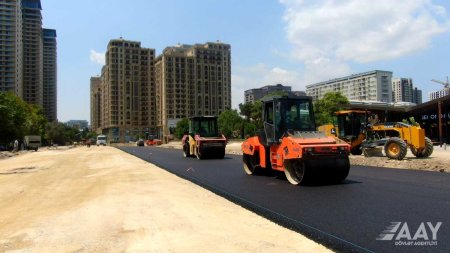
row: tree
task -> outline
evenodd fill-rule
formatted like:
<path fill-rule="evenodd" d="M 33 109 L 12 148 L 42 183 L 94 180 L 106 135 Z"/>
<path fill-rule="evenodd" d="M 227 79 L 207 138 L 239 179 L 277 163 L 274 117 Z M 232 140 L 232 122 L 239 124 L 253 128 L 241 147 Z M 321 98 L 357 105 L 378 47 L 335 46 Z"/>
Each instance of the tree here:
<path fill-rule="evenodd" d="M 253 111 L 253 107 L 254 107 L 253 103 L 243 103 L 245 104 L 240 103 L 239 105 L 240 115 L 244 116 L 247 121 L 250 122 L 251 120 L 252 113 Z"/>
<path fill-rule="evenodd" d="M 221 113 L 218 118 L 218 123 L 219 131 L 223 134 L 228 138 L 239 138 L 243 129 L 243 120 L 239 115 L 239 113 L 235 110 L 226 110 Z"/>
<path fill-rule="evenodd" d="M 314 104 L 314 109 L 316 121 L 317 126 L 328 124 L 333 124 L 333 119 L 336 111 L 342 110 L 345 106 L 349 105 L 348 99 L 339 92 L 327 92 L 322 99 L 317 100 Z"/>
<path fill-rule="evenodd" d="M 255 126 L 256 129 L 263 129 L 263 102 L 261 101 L 255 101 L 257 102 L 253 103 L 253 107 L 251 115 L 252 121 Z"/>
<path fill-rule="evenodd" d="M 95 132 L 90 131 L 88 128 L 85 128 L 83 132 L 85 136 L 85 138 L 90 139 L 96 139 L 97 135 L 97 133 Z"/>
<path fill-rule="evenodd" d="M 10 92 L 0 92 L 0 143 L 6 144 L 16 139 L 21 139 L 26 135 L 44 135 L 46 120 L 40 107 L 36 105 L 32 105 L 28 104 L 21 99 Z"/>
<path fill-rule="evenodd" d="M 24 101 L 17 97 L 12 93 L 8 92 L 6 93 L 0 92 L 0 141 L 5 144 L 6 144 L 16 139 L 21 139 L 25 130 L 25 125 L 27 118 L 27 105 Z"/>
<path fill-rule="evenodd" d="M 189 120 L 188 118 L 184 118 L 177 122 L 174 132 L 175 137 L 179 139 L 181 139 L 185 133 L 187 133 L 189 130 Z"/>
<path fill-rule="evenodd" d="M 51 122 L 46 125 L 46 132 L 45 139 L 50 143 L 61 145 L 65 145 L 66 140 L 65 133 L 65 127 L 63 123 L 55 122 Z"/>
<path fill-rule="evenodd" d="M 36 105 L 28 105 L 27 112 L 28 117 L 27 118 L 26 124 L 27 132 L 26 130 L 26 135 L 38 135 L 43 136 L 45 133 L 45 127 L 47 123 L 47 121 L 44 115 L 42 108 Z"/>
<path fill-rule="evenodd" d="M 410 117 L 407 119 L 403 119 L 402 122 L 406 124 L 408 124 L 414 126 L 419 126 L 420 128 L 420 124 L 417 122 L 416 121 L 414 117 Z"/>
<path fill-rule="evenodd" d="M 45 135 L 45 139 L 50 143 L 61 145 L 64 145 L 69 142 L 77 141 L 83 139 L 81 136 L 84 132 L 80 132 L 77 128 L 68 126 L 63 123 L 59 122 L 49 122 L 51 123 L 47 123 L 45 131 L 46 131 Z"/>
<path fill-rule="evenodd" d="M 242 137 L 247 138 L 256 135 L 256 133 L 258 129 L 254 123 L 244 121 L 243 124 L 244 132 L 244 136 Z"/>
<path fill-rule="evenodd" d="M 248 134 L 253 135 L 254 131 L 247 132 L 247 130 L 252 129 L 261 129 L 263 128 L 262 109 L 262 103 L 259 99 L 257 102 L 251 103 L 239 104 L 240 114 L 240 115 L 244 116 L 246 120 L 246 124 L 244 125 L 248 126 L 253 125 L 252 127 L 245 127 L 245 134 L 248 135 Z"/>

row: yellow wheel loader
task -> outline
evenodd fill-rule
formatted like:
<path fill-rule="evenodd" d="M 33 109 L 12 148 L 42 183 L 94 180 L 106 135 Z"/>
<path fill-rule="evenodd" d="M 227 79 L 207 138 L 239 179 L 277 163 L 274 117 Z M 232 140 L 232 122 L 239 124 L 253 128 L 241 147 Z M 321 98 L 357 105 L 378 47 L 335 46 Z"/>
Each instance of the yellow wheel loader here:
<path fill-rule="evenodd" d="M 384 147 L 384 151 L 387 157 L 393 159 L 401 160 L 406 156 L 408 146 L 417 158 L 428 157 L 433 153 L 433 145 L 430 139 L 425 136 L 424 130 L 419 126 L 410 125 L 402 122 L 392 122 L 380 123 L 376 114 L 365 111 L 354 110 L 336 111 L 337 125 L 326 125 L 319 127 L 319 130 L 324 132 L 330 136 L 335 136 L 349 143 L 351 147 L 351 153 L 355 155 L 363 154 L 367 156 L 371 153 L 370 150 L 379 147 Z"/>

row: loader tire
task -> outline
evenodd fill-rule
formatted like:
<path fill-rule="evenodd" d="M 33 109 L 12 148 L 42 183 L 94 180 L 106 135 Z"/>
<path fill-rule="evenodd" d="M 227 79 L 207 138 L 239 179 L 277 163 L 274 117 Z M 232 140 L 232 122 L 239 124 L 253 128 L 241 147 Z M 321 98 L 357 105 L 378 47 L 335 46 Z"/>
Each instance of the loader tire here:
<path fill-rule="evenodd" d="M 196 157 L 196 158 L 200 160 L 205 158 L 206 157 L 202 154 L 200 152 L 199 148 L 197 148 Z"/>
<path fill-rule="evenodd" d="M 361 150 L 361 145 L 358 145 L 358 146 L 351 149 L 351 154 L 354 155 L 361 155 L 363 152 L 362 148 Z"/>
<path fill-rule="evenodd" d="M 391 137 L 386 143 L 384 147 L 386 156 L 391 159 L 401 160 L 406 156 L 407 152 L 407 146 L 405 142 L 401 139 L 397 137 Z"/>
<path fill-rule="evenodd" d="M 432 141 L 427 137 L 425 137 L 425 147 L 421 152 L 417 152 L 417 150 L 413 147 L 411 147 L 411 150 L 414 155 L 418 158 L 424 158 L 428 157 L 433 153 L 433 149 L 434 149 Z"/>
<path fill-rule="evenodd" d="M 303 161 L 295 160 L 297 161 L 285 161 L 285 168 L 284 172 L 287 179 L 291 184 L 296 185 L 300 184 L 303 180 L 305 176 L 306 168 L 306 167 Z"/>
<path fill-rule="evenodd" d="M 183 156 L 187 158 L 190 157 L 191 157 L 189 144 L 186 142 L 183 146 Z"/>
<path fill-rule="evenodd" d="M 243 154 L 243 167 L 246 174 L 251 175 L 255 174 L 260 163 L 259 162 L 259 155 L 260 154 L 256 153 L 253 155 Z"/>
<path fill-rule="evenodd" d="M 224 149 L 219 151 L 217 154 L 217 158 L 219 159 L 223 159 L 225 156 L 225 147 Z"/>

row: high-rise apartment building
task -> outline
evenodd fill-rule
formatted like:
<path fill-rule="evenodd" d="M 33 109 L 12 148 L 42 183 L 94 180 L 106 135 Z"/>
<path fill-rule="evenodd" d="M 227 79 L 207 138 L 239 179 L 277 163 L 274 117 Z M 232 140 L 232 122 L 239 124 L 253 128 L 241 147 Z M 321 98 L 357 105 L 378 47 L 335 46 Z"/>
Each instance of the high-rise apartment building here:
<path fill-rule="evenodd" d="M 47 119 L 51 121 L 56 120 L 57 105 L 56 102 L 56 30 L 42 29 L 41 0 L 0 0 L 0 92 L 11 91 L 26 102 L 42 106 Z"/>
<path fill-rule="evenodd" d="M 56 30 L 52 29 L 43 29 L 43 105 L 44 113 L 48 121 L 56 121 L 57 119 L 57 66 L 57 57 Z"/>
<path fill-rule="evenodd" d="M 101 95 L 101 87 L 102 81 L 101 77 L 91 77 L 90 82 L 90 115 L 91 131 L 99 133 L 101 133 L 101 129 L 100 128 L 102 122 L 101 121 L 102 110 L 101 103 L 102 102 Z"/>
<path fill-rule="evenodd" d="M 155 53 L 154 49 L 141 48 L 140 42 L 118 39 L 116 40 L 111 40 L 108 45 L 105 60 L 105 65 L 102 70 L 101 91 L 102 114 L 99 125 L 102 130 L 102 133 L 108 136 L 109 141 L 127 142 L 134 139 L 137 136 L 143 136 L 147 133 L 154 133 L 156 130 L 155 84 L 154 71 L 154 63 Z"/>
<path fill-rule="evenodd" d="M 410 78 L 393 78 L 392 81 L 392 93 L 393 101 L 391 102 L 409 102 L 419 104 L 423 103 L 422 102 L 422 91 L 413 86 L 413 80 Z"/>
<path fill-rule="evenodd" d="M 218 42 L 192 45 L 181 45 L 166 48 L 161 55 L 156 58 L 154 49 L 141 48 L 140 42 L 119 39 L 109 41 L 105 62 L 100 77 L 91 77 L 91 124 L 94 131 L 108 135 L 108 141 L 127 142 L 131 140 L 135 140 L 137 136 L 155 135 L 166 140 L 170 134 L 170 126 L 174 126 L 175 122 L 183 118 L 198 115 L 218 115 L 222 112 L 231 108 L 231 64 L 230 45 Z"/>
<path fill-rule="evenodd" d="M 412 102 L 416 104 L 422 104 L 422 90 L 421 90 L 416 87 L 415 87 L 413 91 L 413 98 Z"/>
<path fill-rule="evenodd" d="M 446 96 L 450 95 L 450 88 L 446 87 L 444 89 L 437 91 L 433 92 L 429 92 L 429 99 L 430 101 L 433 100 Z"/>
<path fill-rule="evenodd" d="M 22 97 L 24 101 L 32 104 L 43 105 L 43 59 L 42 26 L 41 5 L 40 0 L 22 0 L 22 34 L 23 56 L 23 92 Z"/>
<path fill-rule="evenodd" d="M 217 116 L 223 111 L 231 108 L 231 50 L 229 44 L 218 42 L 209 42 L 204 44 L 186 45 L 180 45 L 166 48 L 161 55 L 157 57 L 155 65 L 156 75 L 156 91 L 157 117 L 159 133 L 164 138 L 170 134 L 170 128 L 180 119 L 197 115 L 213 115 Z"/>
<path fill-rule="evenodd" d="M 408 78 L 393 78 L 392 81 L 393 102 L 412 102 L 413 96 L 413 83 L 412 79 Z"/>
<path fill-rule="evenodd" d="M 340 92 L 350 100 L 365 101 L 371 101 L 392 102 L 392 72 L 388 71 L 375 70 L 373 71 L 357 74 L 318 83 L 306 86 L 306 94 L 313 97 L 314 100 L 321 99 L 327 92 Z"/>
<path fill-rule="evenodd" d="M 0 0 L 0 19 L 1 23 L 0 28 L 0 92 L 4 92 L 8 91 L 13 92 L 17 95 L 22 94 L 22 21 L 21 0 Z"/>

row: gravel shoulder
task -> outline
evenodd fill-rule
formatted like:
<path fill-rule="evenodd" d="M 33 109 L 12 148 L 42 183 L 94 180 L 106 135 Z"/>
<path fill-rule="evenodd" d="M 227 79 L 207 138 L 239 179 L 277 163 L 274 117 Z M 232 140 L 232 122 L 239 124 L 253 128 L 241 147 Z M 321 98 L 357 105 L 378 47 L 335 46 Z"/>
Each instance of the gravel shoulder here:
<path fill-rule="evenodd" d="M 0 209 L 0 252 L 256 252 L 330 252 L 328 249 L 292 231 L 288 230 L 194 184 L 179 178 L 153 165 L 112 147 L 98 147 L 94 146 L 52 150 L 42 149 L 37 152 L 28 152 L 6 159 L 0 160 Z"/>

